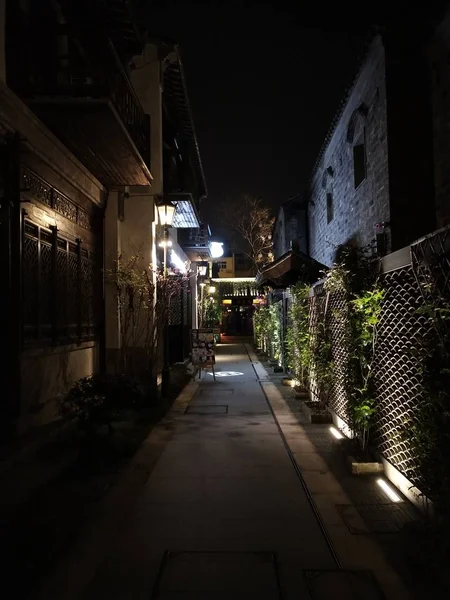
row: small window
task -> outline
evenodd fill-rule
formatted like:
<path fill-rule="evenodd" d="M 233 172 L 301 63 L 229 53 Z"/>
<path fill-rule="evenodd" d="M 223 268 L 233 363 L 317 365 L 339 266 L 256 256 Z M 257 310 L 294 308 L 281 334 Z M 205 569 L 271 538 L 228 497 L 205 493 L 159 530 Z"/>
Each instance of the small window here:
<path fill-rule="evenodd" d="M 358 138 L 355 143 L 353 147 L 353 157 L 354 177 L 354 181 L 355 189 L 359 187 L 359 186 L 366 178 L 367 173 L 366 168 L 366 154 L 364 134 L 363 132 Z"/>
<path fill-rule="evenodd" d="M 334 214 L 333 211 L 333 194 L 329 191 L 326 196 L 327 206 L 327 223 L 330 223 L 333 219 Z"/>

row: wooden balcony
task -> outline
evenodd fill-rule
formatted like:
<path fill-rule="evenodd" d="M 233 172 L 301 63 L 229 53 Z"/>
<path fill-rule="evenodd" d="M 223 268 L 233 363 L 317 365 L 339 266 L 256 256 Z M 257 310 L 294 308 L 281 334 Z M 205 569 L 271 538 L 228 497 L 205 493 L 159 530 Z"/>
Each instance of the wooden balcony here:
<path fill-rule="evenodd" d="M 177 229 L 178 242 L 191 261 L 200 261 L 209 259 L 211 256 L 211 247 L 210 243 L 211 239 L 211 234 L 208 226 L 203 225 L 198 228 Z"/>
<path fill-rule="evenodd" d="M 151 180 L 150 167 L 150 119 L 144 112 L 111 42 L 108 42 L 94 62 L 90 61 L 89 68 L 75 57 L 69 55 L 66 59 L 38 65 L 40 69 L 36 75 L 29 76 L 20 82 L 18 92 L 37 115 L 75 155 L 105 186 L 148 185 Z M 57 68 L 51 68 L 56 62 Z"/>

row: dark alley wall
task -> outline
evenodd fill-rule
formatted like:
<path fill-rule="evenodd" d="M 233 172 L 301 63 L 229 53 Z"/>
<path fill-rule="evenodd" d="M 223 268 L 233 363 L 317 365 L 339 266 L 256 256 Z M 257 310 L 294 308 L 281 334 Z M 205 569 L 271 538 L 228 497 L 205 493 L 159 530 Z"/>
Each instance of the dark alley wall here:
<path fill-rule="evenodd" d="M 432 78 L 432 94 L 434 169 L 436 218 L 436 224 L 437 228 L 450 224 L 450 124 L 450 11 L 437 28 L 432 42 L 429 48 L 429 56 Z"/>

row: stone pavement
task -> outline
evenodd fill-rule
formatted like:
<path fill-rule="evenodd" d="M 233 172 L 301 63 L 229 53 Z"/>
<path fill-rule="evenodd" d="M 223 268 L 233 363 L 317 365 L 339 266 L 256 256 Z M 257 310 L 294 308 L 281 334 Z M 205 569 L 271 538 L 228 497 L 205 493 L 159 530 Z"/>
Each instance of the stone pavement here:
<path fill-rule="evenodd" d="M 351 502 L 258 360 L 243 343 L 217 346 L 217 382 L 207 373 L 191 398 L 182 397 L 171 410 L 172 430 L 132 512 L 84 591 L 71 595 L 69 586 L 59 590 L 59 598 L 150 600 L 225 600 L 326 599 L 330 598 L 361 599 L 391 598 L 402 600 L 410 597 L 401 580 L 388 564 L 379 546 L 370 536 L 352 536 L 337 507 Z"/>

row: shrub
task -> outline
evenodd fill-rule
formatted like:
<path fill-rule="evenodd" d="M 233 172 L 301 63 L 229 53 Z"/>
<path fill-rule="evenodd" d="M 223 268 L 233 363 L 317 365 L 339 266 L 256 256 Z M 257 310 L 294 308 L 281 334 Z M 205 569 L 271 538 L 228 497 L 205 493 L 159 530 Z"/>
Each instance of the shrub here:
<path fill-rule="evenodd" d="M 94 375 L 78 380 L 61 403 L 60 412 L 64 418 L 77 421 L 79 428 L 87 432 L 93 432 L 105 425 L 112 432 L 112 422 L 120 417 L 126 410 L 137 409 L 144 405 L 146 397 L 145 389 L 134 381 L 124 375 L 113 376 Z"/>
<path fill-rule="evenodd" d="M 346 245 L 339 247 L 337 260 L 326 276 L 325 289 L 328 294 L 342 294 L 345 299 L 345 309 L 335 316 L 342 321 L 348 358 L 346 373 L 347 400 L 351 427 L 357 434 L 363 451 L 367 449 L 370 430 L 376 409 L 373 370 L 379 322 L 384 294 L 379 282 L 374 260 L 369 254 L 370 248 L 357 249 Z"/>
<path fill-rule="evenodd" d="M 289 326 L 286 336 L 287 366 L 298 382 L 299 387 L 303 390 L 307 390 L 309 386 L 309 372 L 311 360 L 311 352 L 309 304 L 309 292 L 310 286 L 307 284 L 299 283 L 291 288 L 292 301 L 289 308 L 288 315 Z"/>

